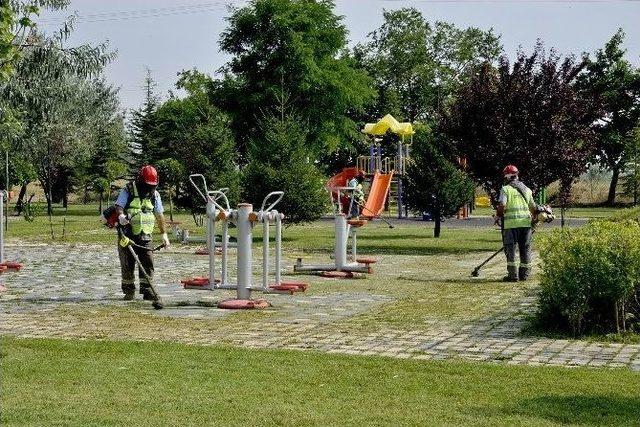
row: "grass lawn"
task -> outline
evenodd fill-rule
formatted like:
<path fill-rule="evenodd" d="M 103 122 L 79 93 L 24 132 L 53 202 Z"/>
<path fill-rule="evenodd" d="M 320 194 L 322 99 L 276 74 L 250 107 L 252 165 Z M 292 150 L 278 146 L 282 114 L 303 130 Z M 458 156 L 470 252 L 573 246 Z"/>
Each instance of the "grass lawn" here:
<path fill-rule="evenodd" d="M 636 426 L 640 418 L 640 374 L 622 370 L 609 370 L 526 367 L 456 362 L 428 362 L 270 350 L 252 350 L 159 343 L 17 339 L 2 338 L 2 369 L 2 425 L 361 425 L 533 425 Z"/>
<path fill-rule="evenodd" d="M 428 255 L 441 253 L 450 254 L 493 250 L 500 245 L 500 233 L 492 229 L 445 229 L 440 239 L 433 238 L 433 224 L 419 221 L 408 221 L 400 223 L 395 229 L 389 229 L 383 222 L 377 221 L 364 228 L 359 234 L 358 246 L 361 253 L 417 255 Z M 19 217 L 11 217 L 7 234 L 7 240 L 15 239 L 45 243 L 53 242 L 64 243 L 90 243 L 113 244 L 115 240 L 115 231 L 107 229 L 100 223 L 96 205 L 72 205 L 66 213 L 63 209 L 57 208 L 51 224 L 47 216 L 39 215 L 30 223 Z M 333 222 L 326 220 L 303 225 L 286 227 L 283 231 L 283 241 L 287 248 L 305 252 L 332 252 L 334 235 Z M 174 219 L 183 222 L 184 226 L 190 230 L 192 235 L 205 235 L 204 227 L 196 227 L 191 215 L 184 213 L 174 215 Z M 254 240 L 261 241 L 261 227 L 255 227 L 254 232 Z M 230 234 L 235 235 L 235 229 L 231 229 Z M 53 228 L 54 240 L 50 237 Z"/>

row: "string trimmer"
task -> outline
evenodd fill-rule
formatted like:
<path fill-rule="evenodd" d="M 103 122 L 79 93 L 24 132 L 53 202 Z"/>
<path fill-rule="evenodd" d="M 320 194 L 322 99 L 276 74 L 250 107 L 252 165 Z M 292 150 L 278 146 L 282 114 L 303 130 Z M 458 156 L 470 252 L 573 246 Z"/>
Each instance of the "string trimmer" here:
<path fill-rule="evenodd" d="M 137 244 L 131 240 L 131 239 L 124 235 L 120 226 L 118 226 L 119 245 L 123 248 L 127 248 L 134 259 L 139 269 L 147 281 L 149 286 L 145 291 L 152 297 L 152 306 L 158 310 L 164 307 L 160 296 L 153 284 L 151 278 L 142 264 L 133 247 L 153 252 L 161 249 L 166 246 L 163 244 L 155 248 L 149 248 Z"/>
<path fill-rule="evenodd" d="M 552 222 L 555 218 L 552 211 L 551 207 L 547 205 L 539 205 L 536 210 L 536 214 L 532 222 L 532 236 L 536 230 L 536 226 L 540 223 L 548 223 Z M 474 269 L 471 274 L 472 277 L 478 277 L 481 268 L 483 267 L 504 250 L 504 245 L 494 253 L 490 256 L 483 262 Z"/>
<path fill-rule="evenodd" d="M 125 235 L 120 224 L 118 222 L 114 206 L 112 206 L 103 212 L 102 217 L 104 224 L 109 228 L 116 228 L 118 235 L 118 244 L 123 248 L 127 248 L 141 272 L 147 281 L 149 286 L 146 291 L 152 299 L 152 306 L 158 310 L 163 308 L 164 306 L 160 296 L 153 284 L 151 278 L 142 264 L 134 248 L 136 248 L 152 252 L 158 251 L 166 246 L 164 244 L 160 245 L 155 248 L 150 248 L 137 244 Z"/>

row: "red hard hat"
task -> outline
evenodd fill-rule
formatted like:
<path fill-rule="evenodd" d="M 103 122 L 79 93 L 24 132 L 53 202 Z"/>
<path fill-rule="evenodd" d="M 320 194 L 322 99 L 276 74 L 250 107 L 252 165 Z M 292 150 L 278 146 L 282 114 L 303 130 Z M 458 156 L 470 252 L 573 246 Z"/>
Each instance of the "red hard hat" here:
<path fill-rule="evenodd" d="M 144 165 L 140 170 L 139 175 L 141 180 L 145 183 L 149 185 L 158 185 L 159 180 L 157 170 L 153 166 L 149 165 Z"/>
<path fill-rule="evenodd" d="M 517 167 L 513 165 L 509 165 L 505 167 L 503 171 L 503 175 L 518 174 L 519 174 L 519 171 Z"/>

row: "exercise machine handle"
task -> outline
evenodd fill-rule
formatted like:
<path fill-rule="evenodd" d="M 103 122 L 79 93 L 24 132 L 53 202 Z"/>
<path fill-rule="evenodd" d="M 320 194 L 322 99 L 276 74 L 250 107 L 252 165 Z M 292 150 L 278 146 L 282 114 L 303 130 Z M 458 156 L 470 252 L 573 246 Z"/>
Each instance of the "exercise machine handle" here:
<path fill-rule="evenodd" d="M 189 177 L 190 182 L 206 203 L 208 202 L 208 190 L 207 186 L 206 179 L 203 174 L 190 174 Z M 196 185 L 195 179 L 197 178 L 201 178 L 203 186 L 204 186 L 204 194 L 201 190 L 201 189 L 197 183 Z"/>
<path fill-rule="evenodd" d="M 276 191 L 269 193 L 263 200 L 262 206 L 259 212 L 266 213 L 270 211 L 281 201 L 284 195 L 284 191 Z M 277 197 L 278 198 L 265 209 L 268 200 L 276 195 Z"/>

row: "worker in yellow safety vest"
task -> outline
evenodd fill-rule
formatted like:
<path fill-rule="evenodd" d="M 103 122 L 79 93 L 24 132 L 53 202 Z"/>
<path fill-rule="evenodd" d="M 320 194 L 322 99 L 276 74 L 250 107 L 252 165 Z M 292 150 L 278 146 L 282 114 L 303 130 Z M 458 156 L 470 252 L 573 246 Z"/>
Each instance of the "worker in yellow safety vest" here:
<path fill-rule="evenodd" d="M 502 234 L 504 249 L 507 260 L 507 275 L 503 280 L 509 282 L 526 281 L 531 273 L 532 253 L 531 249 L 532 235 L 532 220 L 536 214 L 537 208 L 532 192 L 526 185 L 519 180 L 519 171 L 515 165 L 507 165 L 503 171 L 505 184 L 501 189 L 498 201 L 497 214 L 502 220 Z M 516 260 L 516 246 L 519 252 L 519 264 Z"/>
<path fill-rule="evenodd" d="M 115 204 L 118 221 L 125 235 L 135 243 L 133 247 L 148 277 L 139 271 L 140 292 L 145 300 L 153 299 L 148 280 L 152 279 L 154 271 L 152 252 L 152 235 L 156 222 L 162 235 L 162 243 L 167 248 L 170 244 L 166 231 L 161 198 L 156 188 L 159 182 L 157 170 L 149 164 L 141 168 L 137 178 L 129 183 L 120 192 Z M 124 300 L 134 300 L 135 293 L 134 273 L 136 262 L 130 251 L 119 244 L 118 249 L 121 267 L 122 281 L 122 290 L 124 294 Z"/>

